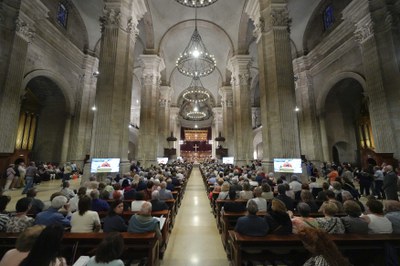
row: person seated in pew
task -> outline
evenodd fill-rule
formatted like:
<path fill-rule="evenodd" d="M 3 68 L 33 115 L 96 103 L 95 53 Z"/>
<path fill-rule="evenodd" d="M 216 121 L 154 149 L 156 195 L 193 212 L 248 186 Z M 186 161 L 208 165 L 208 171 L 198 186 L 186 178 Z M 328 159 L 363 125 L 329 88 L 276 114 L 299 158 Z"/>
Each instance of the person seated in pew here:
<path fill-rule="evenodd" d="M 165 201 L 161 200 L 160 201 L 159 192 L 160 191 L 156 190 L 152 192 L 152 198 L 150 202 L 151 202 L 152 206 L 152 211 L 158 211 L 167 210 L 169 209 L 167 203 L 166 205 Z"/>
<path fill-rule="evenodd" d="M 251 192 L 251 187 L 249 183 L 250 182 L 245 181 L 244 183 L 243 181 L 243 190 L 239 192 L 239 199 L 246 200 L 253 199 L 254 197 L 254 195 L 252 191 Z"/>
<path fill-rule="evenodd" d="M 342 213 L 343 211 L 343 207 L 342 203 L 337 200 L 334 192 L 330 190 L 329 190 L 327 191 L 326 192 L 327 200 L 323 202 L 321 206 L 318 211 L 319 212 L 323 212 L 324 208 L 325 208 L 326 204 L 330 203 L 334 203 L 335 204 L 337 208 L 337 212 Z"/>
<path fill-rule="evenodd" d="M 225 202 L 223 207 L 222 208 L 221 212 L 242 212 L 246 211 L 246 208 L 244 203 L 235 201 L 237 192 L 236 190 L 231 189 L 229 192 L 229 202 Z"/>
<path fill-rule="evenodd" d="M 155 218 L 151 216 L 152 208 L 152 204 L 149 202 L 144 202 L 141 207 L 139 213 L 135 214 L 130 218 L 128 228 L 128 232 L 139 233 L 152 232 L 156 232 L 157 237 L 161 239 L 161 233 L 159 225 L 159 221 Z"/>
<path fill-rule="evenodd" d="M 398 234 L 400 234 L 400 203 L 399 201 L 391 200 L 386 200 L 385 202 L 384 200 L 385 210 L 385 217 L 389 219 L 391 221 L 393 229 L 393 233 Z"/>
<path fill-rule="evenodd" d="M 38 225 L 33 225 L 35 226 L 29 227 L 22 232 L 18 237 L 16 243 L 15 248 L 7 251 L 4 255 L 0 262 L 0 266 L 18 266 L 21 262 L 23 260 L 27 257 L 31 249 L 37 238 L 46 226 Z"/>
<path fill-rule="evenodd" d="M 137 193 L 136 189 L 136 185 L 138 184 L 135 183 L 131 183 L 130 189 L 129 190 L 125 190 L 124 193 L 123 198 L 126 200 L 131 200 L 135 199 L 135 194 Z"/>
<path fill-rule="evenodd" d="M 61 241 L 63 237 L 64 233 L 64 229 L 60 224 L 56 224 L 45 227 L 36 240 L 29 254 L 19 265 L 22 266 L 30 266 L 34 265 L 47 266 L 62 266 L 67 265 L 65 258 L 61 256 Z"/>
<path fill-rule="evenodd" d="M 267 201 L 263 198 L 261 197 L 262 191 L 262 190 L 261 186 L 259 186 L 255 188 L 254 191 L 255 198 L 251 200 L 254 200 L 252 201 L 256 202 L 256 203 L 258 207 L 258 211 L 267 211 Z"/>
<path fill-rule="evenodd" d="M 262 192 L 261 197 L 267 200 L 267 201 L 271 201 L 274 197 L 274 194 L 272 190 L 270 185 L 266 182 L 263 182 L 261 186 L 262 190 Z"/>
<path fill-rule="evenodd" d="M 103 231 L 106 232 L 126 232 L 128 227 L 123 217 L 121 216 L 123 212 L 124 206 L 123 201 L 119 200 L 116 200 L 111 203 L 110 209 L 108 214 L 103 220 Z"/>
<path fill-rule="evenodd" d="M 230 185 L 226 180 L 222 185 L 221 187 L 221 191 L 218 196 L 217 200 L 222 200 L 229 199 L 229 195 Z"/>
<path fill-rule="evenodd" d="M 5 211 L 8 204 L 11 200 L 11 198 L 10 196 L 2 195 L 0 197 L 0 231 L 2 232 L 6 231 L 6 225 L 10 218 L 10 213 L 9 213 Z"/>
<path fill-rule="evenodd" d="M 147 202 L 144 199 L 144 192 L 142 191 L 140 191 L 135 194 L 135 200 L 131 202 L 131 211 L 134 212 L 140 211 L 141 207 L 144 202 Z"/>
<path fill-rule="evenodd" d="M 238 177 L 232 177 L 231 180 L 231 184 L 230 189 L 233 190 L 238 191 L 236 192 L 242 191 L 243 188 L 242 187 L 239 183 L 239 181 Z"/>
<path fill-rule="evenodd" d="M 291 216 L 291 220 L 293 227 L 293 233 L 296 234 L 302 229 L 305 227 L 319 228 L 319 225 L 315 218 L 311 217 L 310 216 L 311 209 L 309 205 L 307 203 L 301 202 L 299 202 L 296 209 L 300 216 L 294 216 L 292 211 L 288 211 L 290 218 Z"/>
<path fill-rule="evenodd" d="M 169 178 L 166 180 L 167 184 L 167 188 L 166 186 L 167 190 L 174 191 L 175 189 L 175 187 L 173 183 L 172 184 L 172 180 L 173 179 Z"/>
<path fill-rule="evenodd" d="M 32 215 L 34 218 L 38 213 L 43 211 L 45 207 L 45 205 L 42 200 L 36 198 L 37 194 L 37 192 L 36 188 L 32 188 L 27 191 L 26 197 L 31 198 L 31 205 L 32 205 L 28 213 L 28 215 Z"/>
<path fill-rule="evenodd" d="M 282 235 L 291 234 L 292 232 L 292 222 L 287 212 L 287 210 L 285 204 L 281 201 L 277 199 L 272 199 L 271 210 L 269 210 L 265 217 L 265 219 L 269 226 L 270 230 L 270 234 L 275 234 Z"/>
<path fill-rule="evenodd" d="M 50 207 L 46 210 L 41 212 L 36 215 L 35 223 L 41 225 L 49 226 L 49 225 L 57 223 L 61 225 L 65 228 L 71 227 L 70 226 L 70 224 L 71 214 L 70 214 L 66 216 L 62 213 L 58 211 L 62 208 L 63 208 L 68 211 L 69 207 L 68 200 L 64 195 L 60 195 L 53 198 L 51 202 L 51 207 Z"/>
<path fill-rule="evenodd" d="M 10 217 L 6 224 L 6 232 L 9 233 L 19 233 L 23 231 L 27 228 L 33 226 L 34 222 L 33 218 L 27 216 L 27 214 L 31 206 L 31 199 L 29 198 L 22 198 L 17 201 L 16 206 L 16 213 Z"/>
<path fill-rule="evenodd" d="M 309 227 L 304 227 L 299 231 L 298 235 L 302 242 L 305 248 L 311 253 L 312 257 L 307 260 L 302 266 L 349 266 L 351 265 L 347 258 L 343 257 L 335 243 L 330 239 L 327 233 L 320 229 Z"/>
<path fill-rule="evenodd" d="M 278 186 L 278 196 L 277 194 L 276 198 L 282 201 L 285 205 L 288 210 L 293 211 L 294 209 L 294 200 L 290 197 L 286 195 L 286 191 L 287 189 L 285 185 L 286 184 L 281 184 L 279 185 Z"/>
<path fill-rule="evenodd" d="M 245 216 L 238 219 L 234 230 L 239 233 L 244 235 L 251 236 L 263 236 L 267 235 L 269 230 L 269 226 L 265 219 L 262 218 L 257 216 L 257 212 L 259 211 L 258 206 L 255 200 L 251 199 L 250 201 L 249 199 L 247 206 L 247 210 L 248 214 Z"/>
<path fill-rule="evenodd" d="M 108 211 L 110 207 L 107 201 L 103 200 L 99 198 L 100 193 L 99 192 L 97 189 L 95 189 L 90 192 L 90 196 L 92 200 L 91 203 L 91 210 L 96 211 L 94 212 Z"/>
<path fill-rule="evenodd" d="M 384 216 L 383 208 L 383 204 L 379 201 L 375 199 L 369 199 L 366 204 L 368 208 L 367 214 L 360 217 L 362 218 L 368 223 L 369 233 L 370 234 L 389 234 L 393 232 L 393 227 L 391 222 L 388 218 Z"/>
<path fill-rule="evenodd" d="M 319 225 L 319 228 L 325 231 L 330 234 L 341 234 L 345 233 L 345 229 L 341 219 L 338 217 L 333 216 L 338 212 L 338 210 L 337 205 L 333 202 L 332 202 L 327 201 L 323 210 L 324 217 L 316 219 Z"/>
<path fill-rule="evenodd" d="M 94 211 L 90 210 L 92 204 L 91 202 L 91 198 L 85 195 L 79 199 L 78 208 L 80 210 L 72 214 L 71 221 L 71 233 L 80 233 L 99 232 L 101 228 L 100 219 L 98 213 Z"/>
<path fill-rule="evenodd" d="M 173 199 L 173 196 L 171 191 L 167 189 L 166 188 L 167 185 L 165 181 L 161 182 L 160 185 L 161 189 L 159 191 L 159 198 L 160 200 L 164 200 Z"/>
<path fill-rule="evenodd" d="M 300 194 L 300 201 L 308 204 L 310 207 L 312 213 L 318 212 L 319 207 L 318 206 L 316 203 L 312 194 L 309 190 L 302 190 Z"/>
<path fill-rule="evenodd" d="M 99 245 L 96 250 L 95 256 L 91 257 L 85 266 L 124 266 L 124 262 L 120 258 L 123 252 L 124 248 L 124 241 L 122 236 L 119 233 L 115 232 L 107 235 Z"/>
<path fill-rule="evenodd" d="M 71 212 L 74 212 L 78 210 L 78 206 L 79 198 L 87 194 L 87 188 L 85 187 L 80 187 L 75 197 L 71 199 L 70 198 L 69 204 L 70 202 L 70 206 L 69 208 Z"/>
<path fill-rule="evenodd" d="M 341 218 L 342 222 L 345 228 L 345 232 L 347 233 L 368 234 L 368 224 L 364 219 L 360 218 L 360 217 L 362 213 L 361 209 L 359 205 L 356 201 L 352 200 L 346 200 L 343 205 L 344 206 L 344 210 L 347 215 L 348 216 L 342 217 Z"/>

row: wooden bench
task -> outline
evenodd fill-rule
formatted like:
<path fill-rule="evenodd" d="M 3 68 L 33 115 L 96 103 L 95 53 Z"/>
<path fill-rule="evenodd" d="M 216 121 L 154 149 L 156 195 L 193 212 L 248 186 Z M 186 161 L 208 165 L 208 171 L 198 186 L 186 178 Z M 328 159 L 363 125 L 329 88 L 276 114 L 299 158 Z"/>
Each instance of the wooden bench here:
<path fill-rule="evenodd" d="M 268 261 L 273 264 L 277 261 L 283 262 L 289 265 L 302 265 L 310 256 L 298 236 L 294 234 L 288 235 L 269 235 L 262 237 L 252 237 L 243 235 L 231 230 L 228 232 L 230 251 L 233 266 L 241 266 L 243 261 L 255 260 L 262 261 Z M 350 261 L 354 265 L 385 265 L 385 249 L 387 245 L 393 246 L 395 250 L 399 251 L 400 247 L 400 234 L 376 234 L 372 235 L 350 234 L 337 234 L 329 236 L 336 244 L 341 251 Z"/>
<path fill-rule="evenodd" d="M 158 217 L 164 216 L 162 217 L 166 218 L 166 220 L 164 225 L 161 231 L 162 236 L 162 240 L 159 246 L 160 246 L 160 257 L 162 258 L 167 247 L 167 245 L 169 240 L 170 232 L 171 215 L 169 214 L 172 213 L 168 210 L 164 210 L 162 211 L 158 211 L 152 212 L 151 216 Z M 124 212 L 123 212 L 122 216 L 128 225 L 130 219 L 133 215 L 137 213 L 138 212 L 126 211 Z M 101 218 L 103 218 L 107 216 L 107 212 L 99 212 L 100 219 Z"/>
<path fill-rule="evenodd" d="M 131 233 L 125 232 L 120 234 L 124 237 L 124 252 L 121 259 L 129 261 L 136 259 L 142 259 L 146 257 L 148 266 L 157 266 L 160 264 L 159 257 L 159 242 L 155 233 L 154 232 L 144 233 Z M 62 240 L 62 255 L 66 258 L 69 265 L 71 265 L 82 255 L 94 255 L 96 248 L 106 235 L 106 233 L 72 233 L 66 232 Z M 1 255 L 2 257 L 7 250 L 14 248 L 18 234 L 0 233 L 0 246 Z"/>

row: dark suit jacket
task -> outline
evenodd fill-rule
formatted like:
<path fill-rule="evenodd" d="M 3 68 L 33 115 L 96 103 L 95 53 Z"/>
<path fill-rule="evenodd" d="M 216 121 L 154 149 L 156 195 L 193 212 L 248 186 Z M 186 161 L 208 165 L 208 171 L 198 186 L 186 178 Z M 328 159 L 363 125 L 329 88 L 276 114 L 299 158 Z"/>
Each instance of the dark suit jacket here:
<path fill-rule="evenodd" d="M 384 189 L 384 190 L 386 197 L 387 200 L 394 200 L 398 201 L 397 188 L 397 182 L 398 178 L 395 172 L 391 171 L 392 172 L 388 172 L 384 177 L 382 189 Z"/>
<path fill-rule="evenodd" d="M 248 216 L 241 217 L 238 219 L 236 224 L 235 231 L 241 234 L 251 236 L 263 236 L 267 235 L 269 228 L 268 223 L 262 218 L 255 215 L 246 215 Z"/>
<path fill-rule="evenodd" d="M 284 195 L 280 194 L 276 196 L 276 198 L 282 201 L 285 205 L 287 209 L 293 211 L 294 209 L 294 200 L 286 195 Z"/>

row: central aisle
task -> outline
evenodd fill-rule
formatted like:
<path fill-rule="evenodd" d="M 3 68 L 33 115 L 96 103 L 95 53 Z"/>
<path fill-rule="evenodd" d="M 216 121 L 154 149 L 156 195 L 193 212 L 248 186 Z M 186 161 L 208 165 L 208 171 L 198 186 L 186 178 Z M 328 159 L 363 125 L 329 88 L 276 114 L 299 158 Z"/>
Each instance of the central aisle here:
<path fill-rule="evenodd" d="M 181 206 L 178 211 L 174 227 L 172 231 L 164 258 L 161 262 L 161 265 L 168 266 L 188 266 L 192 265 L 213 266 L 228 266 L 229 262 L 223 247 L 214 216 L 212 215 L 210 205 L 206 195 L 204 186 L 199 168 L 196 165 L 193 169 L 187 185 L 185 194 Z"/>

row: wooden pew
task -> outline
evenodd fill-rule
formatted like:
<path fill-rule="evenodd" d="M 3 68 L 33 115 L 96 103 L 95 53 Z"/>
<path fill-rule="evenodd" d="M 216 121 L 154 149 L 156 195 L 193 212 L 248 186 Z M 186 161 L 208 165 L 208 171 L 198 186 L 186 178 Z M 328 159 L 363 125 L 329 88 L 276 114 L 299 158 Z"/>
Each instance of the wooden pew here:
<path fill-rule="evenodd" d="M 231 202 L 231 200 L 224 200 L 218 199 L 220 200 L 216 200 L 215 203 L 216 210 L 215 210 L 217 222 L 217 225 L 220 232 L 221 234 L 222 227 L 221 222 L 222 222 L 221 218 L 221 214 L 222 208 L 226 202 Z M 247 202 L 247 200 L 237 199 L 236 198 L 235 202 L 238 202 L 246 206 Z"/>
<path fill-rule="evenodd" d="M 229 232 L 229 243 L 233 266 L 241 266 L 243 261 L 253 260 L 264 261 L 268 260 L 270 264 L 279 261 L 292 265 L 302 265 L 310 256 L 304 247 L 298 236 L 294 234 L 290 235 L 269 235 L 262 237 L 252 237 L 243 235 L 231 230 Z M 398 257 L 400 246 L 400 234 L 377 234 L 371 235 L 349 234 L 337 234 L 335 235 L 329 235 L 341 251 L 350 261 L 354 265 L 376 265 L 384 265 L 385 257 L 385 249 L 386 245 L 390 245 L 396 249 Z"/>
<path fill-rule="evenodd" d="M 124 237 L 124 245 L 125 249 L 121 259 L 125 260 L 140 259 L 147 257 L 147 266 L 156 266 L 160 265 L 159 256 L 159 242 L 155 233 L 154 232 L 144 233 L 129 233 L 125 232 L 120 234 Z M 62 255 L 66 258 L 69 265 L 71 265 L 82 255 L 94 255 L 96 248 L 105 236 L 107 233 L 72 233 L 66 232 L 62 240 Z M 6 251 L 15 247 L 15 244 L 18 234 L 0 233 L 0 244 L 1 256 L 3 256 Z"/>
<path fill-rule="evenodd" d="M 156 211 L 151 213 L 151 215 L 155 217 L 159 217 L 163 216 L 166 220 L 164 225 L 161 231 L 162 236 L 162 240 L 159 246 L 160 246 L 160 257 L 162 258 L 167 247 L 170 235 L 171 211 L 167 210 L 164 210 L 160 211 Z M 122 215 L 122 216 L 128 225 L 130 219 L 133 215 L 137 213 L 137 212 L 128 211 L 124 211 Z M 98 212 L 101 219 L 107 216 L 107 212 Z"/>

